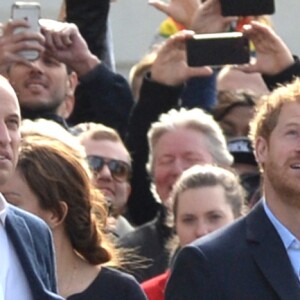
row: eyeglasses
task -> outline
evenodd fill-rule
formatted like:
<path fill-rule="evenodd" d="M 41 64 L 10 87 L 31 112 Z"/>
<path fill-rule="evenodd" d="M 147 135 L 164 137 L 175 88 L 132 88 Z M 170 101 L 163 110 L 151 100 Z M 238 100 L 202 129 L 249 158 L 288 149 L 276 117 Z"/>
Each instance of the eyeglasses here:
<path fill-rule="evenodd" d="M 90 168 L 92 172 L 97 173 L 101 171 L 105 165 L 107 165 L 110 171 L 113 178 L 117 181 L 122 182 L 127 181 L 130 179 L 131 173 L 131 166 L 127 163 L 123 161 L 119 160 L 111 159 L 105 157 L 93 155 L 91 155 L 86 157 Z"/>

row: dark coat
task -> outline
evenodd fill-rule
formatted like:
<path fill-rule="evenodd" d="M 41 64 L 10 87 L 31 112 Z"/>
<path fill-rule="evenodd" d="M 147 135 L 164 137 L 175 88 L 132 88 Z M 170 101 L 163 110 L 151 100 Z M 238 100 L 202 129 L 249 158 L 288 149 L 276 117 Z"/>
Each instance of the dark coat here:
<path fill-rule="evenodd" d="M 165 224 L 165 209 L 161 206 L 161 211 L 154 220 L 147 223 L 137 228 L 123 237 L 118 241 L 119 245 L 123 247 L 136 250 L 135 253 L 143 258 L 147 258 L 143 268 L 129 270 L 139 282 L 142 282 L 164 272 L 168 267 L 169 254 L 166 248 L 166 243 L 170 238 L 173 230 Z"/>
<path fill-rule="evenodd" d="M 276 230 L 265 213 L 262 203 L 259 203 L 248 215 L 227 227 L 196 241 L 182 250 L 179 254 L 166 289 L 166 300 L 252 300 L 260 299 L 267 300 L 289 300 L 300 299 L 300 284 L 295 274 L 284 246 Z"/>
<path fill-rule="evenodd" d="M 130 88 L 126 80 L 122 75 L 111 72 L 104 64 L 100 64 L 79 79 L 79 84 L 76 89 L 75 94 L 75 100 L 76 98 L 74 109 L 68 121 L 70 125 L 74 125 L 85 122 L 91 122 L 100 123 L 113 128 L 124 138 L 127 128 L 129 115 L 134 103 Z"/>
<path fill-rule="evenodd" d="M 107 23 L 109 11 L 110 0 L 91 0 L 87 1 L 77 0 L 66 0 L 66 7 L 67 21 L 77 25 L 81 34 L 84 38 L 91 52 L 99 58 L 103 62 L 85 75 L 79 78 L 79 84 L 76 89 L 75 94 L 76 101 L 74 109 L 68 121 L 70 125 L 74 125 L 84 122 L 93 122 L 100 123 L 113 128 L 124 138 L 127 130 L 129 115 L 134 103 L 133 97 L 127 80 L 119 74 L 112 72 L 109 68 L 105 66 L 104 59 L 108 51 L 106 42 L 107 36 Z"/>
<path fill-rule="evenodd" d="M 32 215 L 12 206 L 9 206 L 7 215 L 5 221 L 5 226 L 7 234 L 15 249 L 29 284 L 34 300 L 55 300 L 62 299 L 60 296 L 56 295 L 56 282 L 55 267 L 53 247 L 51 234 L 49 229 L 43 221 Z"/>

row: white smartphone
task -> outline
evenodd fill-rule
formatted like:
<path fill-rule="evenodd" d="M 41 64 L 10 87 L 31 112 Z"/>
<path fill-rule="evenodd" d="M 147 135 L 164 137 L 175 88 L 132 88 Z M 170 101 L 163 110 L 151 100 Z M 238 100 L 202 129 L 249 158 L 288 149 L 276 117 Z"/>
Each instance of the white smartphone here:
<path fill-rule="evenodd" d="M 26 20 L 30 24 L 29 28 L 20 27 L 15 30 L 15 34 L 16 33 L 27 30 L 33 32 L 39 32 L 40 30 L 39 22 L 40 16 L 40 4 L 37 2 L 15 2 L 12 6 L 12 11 L 11 15 L 12 19 L 17 20 L 22 20 L 22 19 Z M 39 56 L 39 55 L 38 51 L 32 50 L 24 50 L 26 51 L 21 51 L 19 54 L 28 60 L 36 60 Z"/>

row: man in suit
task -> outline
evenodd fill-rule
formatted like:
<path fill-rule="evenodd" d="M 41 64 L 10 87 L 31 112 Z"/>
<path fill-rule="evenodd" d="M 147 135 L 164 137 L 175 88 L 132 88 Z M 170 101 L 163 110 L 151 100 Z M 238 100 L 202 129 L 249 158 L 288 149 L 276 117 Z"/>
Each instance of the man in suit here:
<path fill-rule="evenodd" d="M 166 292 L 166 300 L 193 300 L 204 299 L 219 300 L 282 299 L 300 299 L 300 187 L 299 183 L 300 177 L 300 78 L 291 83 L 274 90 L 259 109 L 251 125 L 251 136 L 255 150 L 257 160 L 263 175 L 263 198 L 248 215 L 224 229 L 197 241 L 183 249 L 176 260 Z"/>
<path fill-rule="evenodd" d="M 0 193 L 0 292 L 0 300 L 12 300 L 16 299 L 29 300 L 40 300 L 63 299 L 56 295 L 55 265 L 53 257 L 53 248 L 51 235 L 49 230 L 45 223 L 36 217 L 11 206 L 6 201 L 2 194 Z M 20 110 L 17 97 L 13 89 L 5 78 L 0 77 L 0 192 L 3 185 L 13 173 L 18 159 L 18 150 L 20 139 Z"/>

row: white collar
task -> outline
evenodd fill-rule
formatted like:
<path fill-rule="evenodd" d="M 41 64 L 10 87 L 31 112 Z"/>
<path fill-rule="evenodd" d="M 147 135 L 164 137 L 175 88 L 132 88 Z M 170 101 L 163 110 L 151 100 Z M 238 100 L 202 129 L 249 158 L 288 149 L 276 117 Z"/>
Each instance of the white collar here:
<path fill-rule="evenodd" d="M 7 210 L 8 204 L 3 195 L 0 192 L 0 221 L 4 226 L 5 222 L 5 219 L 7 214 Z"/>

